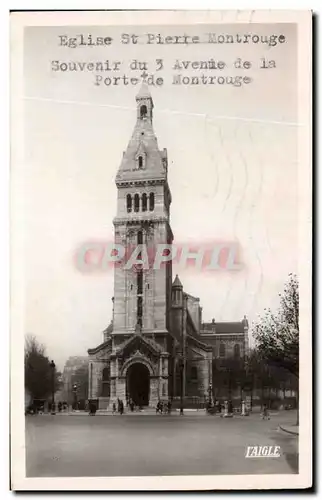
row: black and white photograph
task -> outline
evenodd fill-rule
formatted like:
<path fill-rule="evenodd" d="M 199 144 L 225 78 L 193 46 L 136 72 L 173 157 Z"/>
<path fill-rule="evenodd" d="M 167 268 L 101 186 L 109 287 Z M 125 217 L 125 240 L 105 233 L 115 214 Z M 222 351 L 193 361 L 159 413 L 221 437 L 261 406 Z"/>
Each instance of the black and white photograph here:
<path fill-rule="evenodd" d="M 17 490 L 166 490 L 209 489 L 213 490 L 303 488 L 311 486 L 312 347 L 311 340 L 311 216 L 312 168 L 310 162 L 311 11 L 225 11 L 15 12 L 11 18 L 12 100 L 12 148 L 11 171 L 12 239 L 11 365 L 12 489 Z"/>

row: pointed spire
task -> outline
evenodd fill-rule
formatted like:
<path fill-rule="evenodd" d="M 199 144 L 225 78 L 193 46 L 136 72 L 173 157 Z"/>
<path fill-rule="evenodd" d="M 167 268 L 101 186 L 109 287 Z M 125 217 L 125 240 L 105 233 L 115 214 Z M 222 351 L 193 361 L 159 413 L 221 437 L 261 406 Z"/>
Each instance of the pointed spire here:
<path fill-rule="evenodd" d="M 116 183 L 126 181 L 160 179 L 167 180 L 167 170 L 165 167 L 167 158 L 166 153 L 159 150 L 157 140 L 153 128 L 152 120 L 153 116 L 153 101 L 147 85 L 143 80 L 140 91 L 136 97 L 137 109 L 137 120 L 132 135 L 122 159 L 116 178 Z M 142 160 L 138 159 L 142 156 Z"/>
<path fill-rule="evenodd" d="M 141 86 L 141 87 L 137 95 L 136 96 L 136 100 L 143 99 L 152 99 L 148 86 L 143 79 Z"/>
<path fill-rule="evenodd" d="M 245 314 L 244 317 L 242 321 L 243 325 L 244 325 L 244 329 L 248 329 L 249 324 L 248 321 L 247 317 Z"/>
<path fill-rule="evenodd" d="M 177 274 L 175 278 L 175 279 L 172 285 L 172 287 L 176 288 L 180 288 L 183 289 L 183 286 Z"/>

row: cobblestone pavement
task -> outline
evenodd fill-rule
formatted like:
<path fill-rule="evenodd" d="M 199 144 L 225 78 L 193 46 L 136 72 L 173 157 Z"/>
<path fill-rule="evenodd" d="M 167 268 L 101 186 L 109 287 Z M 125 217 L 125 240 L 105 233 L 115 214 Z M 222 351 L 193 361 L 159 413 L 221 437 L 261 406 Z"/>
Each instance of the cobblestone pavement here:
<path fill-rule="evenodd" d="M 284 432 L 279 428 L 280 424 L 291 425 L 296 418 L 294 412 L 280 412 L 272 415 L 270 420 L 263 421 L 258 414 L 247 417 L 236 417 L 229 419 L 205 415 L 187 414 L 181 417 L 164 415 L 83 416 L 82 417 L 65 415 L 56 416 L 46 415 L 30 416 L 26 417 L 26 468 L 28 477 L 63 477 L 168 475 L 259 474 L 288 474 L 297 472 L 298 462 L 298 437 Z M 262 446 L 279 445 L 282 453 L 280 458 L 245 458 L 247 446 Z"/>

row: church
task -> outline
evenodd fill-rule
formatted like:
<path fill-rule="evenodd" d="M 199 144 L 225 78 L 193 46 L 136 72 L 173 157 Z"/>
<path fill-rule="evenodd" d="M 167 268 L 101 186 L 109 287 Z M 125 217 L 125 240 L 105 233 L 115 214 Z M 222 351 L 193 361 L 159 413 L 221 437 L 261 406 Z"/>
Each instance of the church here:
<path fill-rule="evenodd" d="M 112 322 L 104 331 L 102 344 L 88 350 L 89 360 L 89 399 L 98 399 L 100 409 L 107 409 L 119 398 L 125 402 L 131 399 L 139 406 L 155 406 L 159 400 L 178 400 L 182 394 L 184 398 L 203 398 L 210 394 L 213 380 L 212 368 L 214 359 L 232 357 L 243 358 L 248 350 L 248 322 L 246 318 L 239 322 L 203 322 L 199 298 L 186 293 L 178 275 L 173 278 L 171 260 L 167 264 L 156 269 L 152 266 L 147 269 L 140 266 L 114 266 L 114 289 Z M 168 158 L 166 149 L 160 150 L 153 127 L 153 101 L 148 87 L 144 82 L 136 98 L 137 114 L 133 133 L 122 159 L 116 176 L 117 198 L 117 208 L 114 220 L 114 243 L 129 249 L 143 244 L 148 248 L 155 248 L 161 244 L 172 244 L 173 238 L 170 221 L 171 194 L 168 182 Z"/>

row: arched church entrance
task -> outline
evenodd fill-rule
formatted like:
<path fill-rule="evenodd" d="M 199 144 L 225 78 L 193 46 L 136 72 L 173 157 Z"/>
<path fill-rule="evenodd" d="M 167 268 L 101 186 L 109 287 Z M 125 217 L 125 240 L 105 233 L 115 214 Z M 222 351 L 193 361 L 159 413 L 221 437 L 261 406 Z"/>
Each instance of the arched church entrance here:
<path fill-rule="evenodd" d="M 138 362 L 130 366 L 127 371 L 127 397 L 132 399 L 137 406 L 146 406 L 149 404 L 150 382 L 150 376 L 149 369 L 143 364 Z"/>

